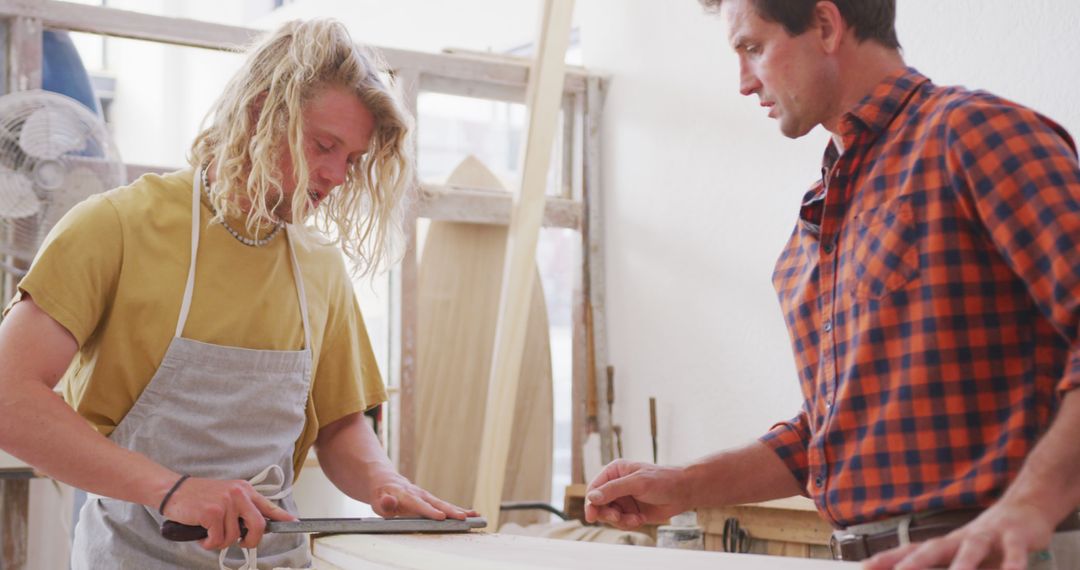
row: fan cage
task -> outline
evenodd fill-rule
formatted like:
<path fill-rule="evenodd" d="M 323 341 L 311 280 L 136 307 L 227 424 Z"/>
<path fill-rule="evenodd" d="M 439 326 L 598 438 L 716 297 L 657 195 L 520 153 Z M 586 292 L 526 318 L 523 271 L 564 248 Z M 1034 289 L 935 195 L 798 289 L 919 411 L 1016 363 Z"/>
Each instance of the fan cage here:
<path fill-rule="evenodd" d="M 103 122 L 81 104 L 67 96 L 40 90 L 33 90 L 0 96 L 0 270 L 19 277 L 23 274 L 50 230 L 71 207 L 92 195 L 123 184 L 125 177 L 119 154 Z"/>

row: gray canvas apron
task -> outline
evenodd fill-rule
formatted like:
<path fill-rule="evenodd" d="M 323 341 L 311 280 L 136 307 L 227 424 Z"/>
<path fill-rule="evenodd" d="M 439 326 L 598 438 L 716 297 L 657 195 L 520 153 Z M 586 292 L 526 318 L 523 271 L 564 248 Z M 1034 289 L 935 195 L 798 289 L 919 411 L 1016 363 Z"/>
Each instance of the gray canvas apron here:
<path fill-rule="evenodd" d="M 195 172 L 192 197 L 191 262 L 176 332 L 155 375 L 110 437 L 116 444 L 144 455 L 174 471 L 198 477 L 220 479 L 251 479 L 271 466 L 276 466 L 265 483 L 279 483 L 287 496 L 293 480 L 293 448 L 304 427 L 312 359 L 308 312 L 301 273 L 290 238 L 289 248 L 304 330 L 305 349 L 297 351 L 256 350 L 208 344 L 181 337 L 192 300 L 199 234 L 200 172 Z M 72 564 L 73 570 L 207 568 L 219 568 L 219 553 L 201 548 L 197 543 L 174 543 L 159 536 L 162 518 L 154 508 L 92 495 L 82 509 L 73 545 Z M 259 568 L 311 566 L 305 534 L 266 534 L 258 547 Z M 232 569 L 245 563 L 239 547 L 232 547 L 225 562 Z M 274 502 L 294 514 L 298 511 L 290 496 Z"/>

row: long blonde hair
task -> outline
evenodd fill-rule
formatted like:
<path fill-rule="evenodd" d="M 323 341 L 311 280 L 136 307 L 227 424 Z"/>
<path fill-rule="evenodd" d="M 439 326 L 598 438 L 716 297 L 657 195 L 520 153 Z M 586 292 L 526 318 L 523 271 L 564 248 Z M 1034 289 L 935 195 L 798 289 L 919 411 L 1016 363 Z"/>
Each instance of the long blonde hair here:
<path fill-rule="evenodd" d="M 219 219 L 244 215 L 240 204 L 250 205 L 245 215 L 248 229 L 280 221 L 271 213 L 282 201 L 283 177 L 276 152 L 285 141 L 291 153 L 296 182 L 294 197 L 307 195 L 309 171 L 304 151 L 304 107 L 323 87 L 340 86 L 353 91 L 374 118 L 374 128 L 368 152 L 348 167 L 344 181 L 315 212 L 313 223 L 324 235 L 332 236 L 360 274 L 367 274 L 392 263 L 407 189 L 414 181 L 411 137 L 413 120 L 394 91 L 391 77 L 380 77 L 387 70 L 377 52 L 354 43 L 343 25 L 333 19 L 288 22 L 252 47 L 243 66 L 227 85 L 207 115 L 204 128 L 192 144 L 189 161 L 195 169 L 213 164 L 216 179 L 211 199 Z M 300 228 L 312 212 L 308 199 L 292 200 L 292 218 Z M 261 101 L 261 111 L 253 116 Z"/>

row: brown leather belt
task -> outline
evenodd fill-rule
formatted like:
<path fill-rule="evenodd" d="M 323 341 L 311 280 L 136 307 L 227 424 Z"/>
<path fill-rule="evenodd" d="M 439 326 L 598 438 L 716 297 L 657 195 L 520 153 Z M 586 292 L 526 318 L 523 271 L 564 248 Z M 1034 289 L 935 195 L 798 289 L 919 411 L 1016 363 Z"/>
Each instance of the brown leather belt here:
<path fill-rule="evenodd" d="M 873 534 L 845 534 L 843 530 L 834 533 L 830 541 L 830 547 L 834 559 L 848 561 L 862 561 L 876 554 L 900 546 L 900 537 L 897 529 L 892 530 Z M 911 543 L 921 542 L 946 535 L 974 519 L 982 513 L 982 509 L 965 509 L 940 512 L 913 518 L 908 529 L 908 535 Z M 1055 532 L 1062 532 L 1080 530 L 1080 518 L 1074 511 L 1056 527 Z"/>

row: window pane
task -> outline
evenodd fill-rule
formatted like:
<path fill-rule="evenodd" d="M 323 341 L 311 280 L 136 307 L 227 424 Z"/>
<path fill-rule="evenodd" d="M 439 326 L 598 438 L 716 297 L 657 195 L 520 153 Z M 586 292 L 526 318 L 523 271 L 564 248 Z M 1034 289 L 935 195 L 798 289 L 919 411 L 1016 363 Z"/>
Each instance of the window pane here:
<path fill-rule="evenodd" d="M 442 183 L 458 164 L 469 155 L 475 155 L 506 184 L 513 188 L 520 183 L 520 162 L 527 115 L 526 105 L 436 93 L 421 93 L 418 97 L 418 174 L 425 182 Z M 562 140 L 558 134 L 562 133 L 562 112 L 560 115 L 548 175 L 546 194 L 560 195 L 559 173 L 562 167 Z"/>

